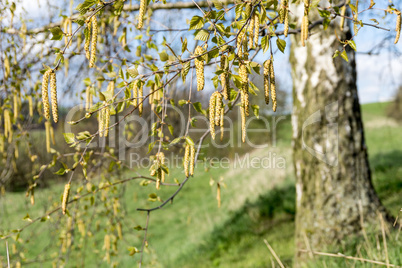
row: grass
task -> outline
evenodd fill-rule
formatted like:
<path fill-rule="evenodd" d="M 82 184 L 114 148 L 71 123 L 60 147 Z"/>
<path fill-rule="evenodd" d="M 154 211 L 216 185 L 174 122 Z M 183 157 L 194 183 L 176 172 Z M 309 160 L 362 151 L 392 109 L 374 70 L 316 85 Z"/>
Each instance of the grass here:
<path fill-rule="evenodd" d="M 148 235 L 148 247 L 144 256 L 145 267 L 268 267 L 274 260 L 262 240 L 267 239 L 287 268 L 291 266 L 294 254 L 294 237 L 295 193 L 291 156 L 291 127 L 289 117 L 281 125 L 278 135 L 277 147 L 270 146 L 269 151 L 284 159 L 287 167 L 266 170 L 260 169 L 221 169 L 202 163 L 197 167 L 196 174 L 183 189 L 171 205 L 151 214 Z M 139 259 L 139 255 L 129 256 L 130 247 L 140 248 L 144 231 L 135 231 L 134 226 L 145 226 L 146 214 L 135 210 L 139 207 L 152 207 L 160 203 L 147 201 L 149 193 L 157 193 L 162 200 L 167 197 L 174 191 L 174 187 L 167 187 L 157 192 L 152 184 L 142 187 L 135 180 L 77 202 L 79 209 L 74 205 L 70 205 L 70 213 L 80 214 L 89 231 L 84 238 L 74 223 L 74 238 L 67 267 L 95 267 L 109 267 L 114 264 L 118 267 L 134 267 Z M 398 159 L 402 159 L 402 141 L 398 138 L 402 130 L 402 126 L 385 117 L 385 104 L 369 104 L 362 107 L 371 166 L 373 171 L 373 183 L 382 201 L 393 215 L 397 214 L 400 208 L 400 197 L 402 193 L 402 169 Z M 33 260 L 29 267 L 49 267 L 57 258 L 63 239 L 60 235 L 60 230 L 66 230 L 67 216 L 60 219 L 58 213 L 43 222 L 35 224 L 23 231 L 18 239 L 9 240 L 12 262 L 21 259 L 23 264 Z M 63 190 L 63 185 L 56 184 L 51 187 L 36 191 L 36 206 L 29 205 L 29 200 L 20 193 L 7 193 L 6 197 L 0 199 L 0 232 L 17 228 L 27 223 L 23 218 L 27 213 L 33 218 L 51 209 L 60 202 L 59 198 Z M 385 260 L 381 236 L 370 236 L 370 241 L 365 244 L 356 238 L 350 238 L 341 249 L 343 253 L 353 256 L 363 256 Z M 110 234 L 116 237 L 115 221 L 122 221 L 124 238 L 118 241 L 117 250 L 111 250 L 111 264 L 105 263 L 104 236 Z M 316 262 L 308 267 L 351 267 L 354 261 L 325 257 L 317 257 Z M 388 238 L 388 246 L 391 263 L 402 264 L 398 251 L 402 242 L 396 241 L 391 234 Z M 227 187 L 222 190 L 222 207 L 217 209 L 216 190 L 216 182 L 222 178 Z M 182 178 L 181 169 L 170 170 L 169 183 L 175 178 Z M 252 151 L 250 157 L 268 157 L 266 149 Z M 5 247 L 0 243 L 0 268 L 5 265 Z M 113 201 L 115 196 L 121 196 L 120 211 L 114 212 Z M 117 179 L 123 179 L 136 175 L 133 173 L 124 173 Z M 205 155 L 215 155 L 215 151 L 205 151 Z M 355 267 L 371 267 L 357 262 Z M 72 187 L 75 192 L 81 185 L 77 183 Z M 86 192 L 87 187 L 83 186 L 81 194 Z M 90 204 L 96 203 L 95 209 Z M 211 179 L 215 182 L 210 186 Z"/>

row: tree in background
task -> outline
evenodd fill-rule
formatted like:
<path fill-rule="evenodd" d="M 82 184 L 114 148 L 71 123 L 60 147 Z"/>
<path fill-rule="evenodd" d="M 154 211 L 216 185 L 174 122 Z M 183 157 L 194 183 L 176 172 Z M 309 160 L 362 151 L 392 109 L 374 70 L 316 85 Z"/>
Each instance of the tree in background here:
<path fill-rule="evenodd" d="M 356 83 L 356 66 L 352 27 L 356 36 L 361 26 L 358 22 L 351 22 L 338 18 L 328 25 L 326 30 L 314 29 L 309 39 L 305 41 L 298 35 L 292 35 L 291 59 L 292 75 L 294 81 L 293 96 L 293 112 L 292 117 L 294 164 L 296 179 L 297 208 L 296 223 L 296 248 L 305 250 L 309 245 L 313 248 L 322 248 L 335 242 L 340 242 L 352 234 L 358 234 L 363 229 L 361 218 L 367 224 L 377 224 L 379 212 L 386 218 L 386 212 L 375 192 L 371 180 L 371 175 Z M 294 5 L 293 13 L 301 15 L 304 5 Z M 309 20 L 320 20 L 320 15 L 315 11 L 309 13 Z M 342 6 L 343 1 L 333 1 L 333 4 Z M 352 8 L 354 19 L 358 16 L 357 12 Z M 334 53 L 343 57 L 333 57 Z M 302 21 L 303 15 L 297 21 Z"/>
<path fill-rule="evenodd" d="M 301 238 L 305 236 L 312 241 L 313 246 L 328 241 L 319 234 L 324 232 L 331 241 L 341 239 L 347 233 L 357 232 L 359 214 L 371 219 L 377 210 L 383 211 L 372 188 L 355 81 L 354 53 L 355 45 L 348 29 L 340 32 L 337 17 L 353 21 L 356 29 L 364 25 L 358 18 L 357 2 L 319 3 L 315 1 L 301 1 L 298 10 L 289 10 L 290 1 L 202 2 L 151 3 L 143 0 L 138 4 L 129 4 L 120 0 L 103 1 L 84 0 L 75 7 L 78 12 L 60 16 L 60 21 L 37 28 L 30 27 L 21 15 L 16 23 L 14 17 L 19 3 L 7 1 L 1 5 L 2 17 L 8 18 L 1 25 L 1 59 L 2 65 L 1 106 L 3 131 L 0 138 L 3 168 L 0 185 L 7 185 L 18 170 L 17 162 L 22 151 L 32 165 L 27 195 L 33 205 L 35 201 L 35 187 L 52 171 L 64 177 L 65 185 L 61 202 L 56 201 L 45 215 L 32 219 L 27 215 L 28 224 L 18 229 L 2 231 L 2 239 L 20 235 L 31 225 L 41 221 L 55 221 L 49 217 L 59 212 L 68 216 L 61 218 L 63 230 L 53 230 L 61 236 L 54 263 L 58 267 L 67 261 L 74 237 L 74 247 L 84 246 L 93 218 L 88 223 L 82 220 L 93 214 L 94 196 L 100 192 L 102 205 L 96 212 L 108 215 L 110 221 L 102 227 L 105 232 L 101 254 L 106 262 L 115 263 L 116 249 L 127 230 L 123 230 L 122 219 L 132 215 L 122 215 L 119 185 L 140 179 L 142 186 L 154 185 L 159 192 L 150 194 L 148 198 L 161 204 L 138 209 L 146 213 L 146 224 L 137 228 L 145 233 L 141 244 L 130 248 L 130 255 L 140 253 L 139 263 L 148 244 L 147 237 L 150 215 L 173 201 L 194 174 L 194 167 L 203 143 L 208 135 L 215 141 L 221 139 L 228 113 L 236 109 L 241 116 L 241 138 L 243 142 L 247 139 L 246 118 L 259 114 L 260 107 L 252 102 L 252 95 L 259 90 L 249 78 L 252 73 L 263 76 L 265 101 L 275 113 L 278 107 L 274 51 L 284 51 L 287 46 L 283 36 L 294 35 L 291 60 L 295 82 L 293 126 L 298 199 L 297 242 L 300 248 Z M 148 173 L 121 180 L 121 171 L 129 168 L 124 160 L 125 154 L 123 131 L 134 133 L 126 123 L 134 114 L 140 116 L 155 115 L 148 129 L 146 124 L 138 126 L 147 136 L 147 147 L 153 161 Z M 71 77 L 77 78 L 85 84 L 85 88 L 75 93 L 82 99 L 86 110 L 67 120 L 72 130 L 62 134 L 66 142 L 72 149 L 66 151 L 57 149 L 53 127 L 59 120 L 59 106 L 65 99 L 60 100 L 60 80 L 71 82 Z M 189 27 L 174 29 L 168 20 L 168 27 L 156 28 L 155 20 L 165 22 L 154 12 L 166 10 L 193 9 L 198 15 L 188 17 Z M 183 156 L 183 176 L 172 183 L 165 180 L 169 174 L 168 151 Z M 44 127 L 46 139 L 45 148 L 52 158 L 47 160 L 32 149 L 35 123 Z M 175 129 L 168 112 L 169 104 L 189 114 L 181 130 Z M 199 135 L 190 135 L 191 130 L 197 126 L 195 115 L 207 117 L 209 128 Z M 384 12 L 397 20 L 397 39 L 399 38 L 401 13 L 390 4 Z M 171 87 L 172 83 L 186 91 L 186 98 L 177 99 Z M 199 101 L 199 95 L 208 95 L 209 103 L 208 108 Z M 339 127 L 330 129 L 324 142 L 326 121 Z M 309 155 L 322 153 L 324 147 L 326 151 L 321 158 L 326 165 Z M 162 198 L 164 190 L 175 186 L 175 191 Z M 96 121 L 99 128 L 93 130 L 85 126 Z M 345 9 L 352 9 L 353 17 L 346 16 Z M 303 146 L 313 148 L 313 152 L 302 151 Z M 170 32 L 183 33 L 180 39 Z M 68 83 L 71 91 L 78 84 Z M 261 63 L 257 63 L 258 55 L 264 59 Z M 218 200 L 221 186 L 217 182 Z M 76 3 L 70 1 L 70 12 Z M 57 41 L 57 45 L 49 49 L 49 45 Z M 318 139 L 312 144 L 308 144 L 312 138 Z M 322 24 L 326 30 L 317 29 Z M 298 16 L 301 23 L 294 23 Z M 318 32 L 310 36 L 312 29 Z M 335 32 L 341 33 L 337 40 Z"/>

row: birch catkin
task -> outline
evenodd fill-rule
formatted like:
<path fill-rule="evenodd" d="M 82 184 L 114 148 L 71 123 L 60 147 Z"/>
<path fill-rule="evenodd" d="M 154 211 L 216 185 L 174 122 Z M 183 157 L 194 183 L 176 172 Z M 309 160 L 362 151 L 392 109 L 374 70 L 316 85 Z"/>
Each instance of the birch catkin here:
<path fill-rule="evenodd" d="M 221 80 L 223 95 L 223 96 L 227 101 L 229 98 L 229 84 L 228 69 L 228 65 L 227 58 L 224 54 L 223 56 L 222 54 L 220 64 L 221 69 L 223 72 L 220 76 Z"/>
<path fill-rule="evenodd" d="M 138 20 L 138 24 L 137 28 L 140 29 L 142 29 L 143 25 L 143 21 L 144 19 L 145 13 L 147 2 L 147 0 L 140 0 L 140 4 Z"/>
<path fill-rule="evenodd" d="M 216 100 L 216 92 L 215 92 L 211 95 L 209 103 L 209 112 L 210 130 L 212 139 L 215 139 L 215 118 Z"/>
<path fill-rule="evenodd" d="M 92 68 L 93 68 L 95 64 L 96 52 L 97 41 L 98 31 L 98 25 L 96 16 L 94 16 L 91 18 L 92 28 L 91 47 L 90 60 L 89 67 Z"/>
<path fill-rule="evenodd" d="M 223 107 L 221 110 L 220 120 L 221 134 L 220 140 L 222 141 L 223 140 L 224 132 L 224 116 L 225 112 Z"/>
<path fill-rule="evenodd" d="M 133 105 L 135 108 L 138 104 L 138 90 L 137 81 L 134 81 L 133 84 Z"/>
<path fill-rule="evenodd" d="M 255 47 L 254 46 L 254 35 L 255 19 L 254 15 L 253 13 L 250 17 L 250 20 L 248 29 L 249 35 L 248 46 L 251 48 Z"/>
<path fill-rule="evenodd" d="M 139 116 L 142 116 L 143 108 L 143 84 L 144 84 L 141 80 L 140 82 L 140 86 L 138 92 L 138 96 L 139 100 L 138 98 L 139 105 L 138 110 L 139 108 Z"/>
<path fill-rule="evenodd" d="M 205 81 L 204 80 L 204 60 L 202 57 L 198 57 L 196 58 L 195 59 L 195 63 L 197 82 L 197 91 L 199 91 L 203 90 Z M 203 48 L 201 46 L 197 46 L 194 53 L 196 57 L 197 56 L 202 55 L 204 52 Z"/>
<path fill-rule="evenodd" d="M 49 100 L 48 89 L 49 77 L 52 71 L 53 70 L 48 70 L 44 73 L 42 83 L 42 99 L 44 111 L 44 116 L 46 119 L 50 119 L 50 109 Z"/>
<path fill-rule="evenodd" d="M 52 113 L 54 122 L 57 123 L 58 121 L 58 110 L 57 91 L 57 87 L 56 76 L 55 72 L 51 72 L 50 77 L 50 87 L 51 91 L 52 109 Z"/>
<path fill-rule="evenodd" d="M 110 118 L 110 111 L 109 107 L 106 107 L 104 113 L 104 129 L 105 129 L 104 133 L 104 137 L 107 137 L 109 132 Z"/>
<path fill-rule="evenodd" d="M 185 174 L 186 177 L 190 176 L 189 175 L 189 170 L 190 154 L 190 145 L 188 144 L 186 144 L 184 157 L 183 162 Z"/>
<path fill-rule="evenodd" d="M 29 116 L 32 117 L 33 117 L 33 100 L 31 94 L 29 97 L 28 95 L 29 110 Z"/>
<path fill-rule="evenodd" d="M 243 144 L 245 142 L 246 134 L 246 118 L 245 111 L 243 106 L 240 106 L 241 118 L 241 122 L 242 136 L 242 140 Z"/>
<path fill-rule="evenodd" d="M 259 32 L 260 26 L 260 22 L 259 17 L 256 11 L 254 14 L 254 44 L 253 46 L 254 48 L 258 46 Z"/>
<path fill-rule="evenodd" d="M 399 40 L 401 32 L 401 11 L 397 10 L 394 12 L 397 14 L 396 29 L 396 33 L 397 31 L 396 37 L 394 43 L 397 44 Z"/>
<path fill-rule="evenodd" d="M 70 190 L 71 185 L 72 184 L 68 183 L 65 185 L 62 201 L 62 212 L 64 216 L 66 213 L 67 206 Z"/>
<path fill-rule="evenodd" d="M 264 62 L 264 86 L 265 100 L 266 104 L 269 104 L 269 98 L 270 80 L 270 70 L 271 60 L 269 59 Z"/>
<path fill-rule="evenodd" d="M 275 77 L 274 70 L 273 59 L 271 55 L 270 72 L 270 86 L 271 96 L 273 104 L 273 110 L 275 113 L 277 108 L 276 91 Z"/>
<path fill-rule="evenodd" d="M 340 22 L 340 30 L 343 31 L 344 29 L 345 17 L 347 5 L 350 3 L 350 0 L 347 0 L 343 6 L 342 7 L 340 13 L 341 17 Z"/>
<path fill-rule="evenodd" d="M 91 22 L 93 21 L 87 20 L 87 29 L 85 37 L 85 41 L 84 48 L 86 57 L 89 61 L 90 57 L 90 52 L 91 36 Z"/>
<path fill-rule="evenodd" d="M 221 93 L 217 92 L 216 92 L 215 115 L 215 125 L 218 126 L 220 125 L 220 121 L 221 111 L 223 104 L 223 97 Z"/>
<path fill-rule="evenodd" d="M 51 125 L 50 121 L 47 120 L 45 123 L 46 142 L 46 149 L 47 153 L 50 153 L 51 137 L 50 129 Z"/>
<path fill-rule="evenodd" d="M 241 104 L 244 108 L 245 115 L 248 116 L 249 116 L 249 105 L 248 86 L 248 78 L 246 65 L 244 63 L 240 63 L 239 70 L 239 74 L 241 81 L 242 85 L 241 92 Z"/>
<path fill-rule="evenodd" d="M 194 174 L 195 160 L 195 147 L 194 145 L 190 145 L 190 161 L 189 174 L 192 176 Z"/>
<path fill-rule="evenodd" d="M 102 108 L 99 112 L 98 118 L 98 122 L 99 128 L 98 127 L 99 137 L 103 137 L 104 121 L 104 110 L 106 109 Z"/>

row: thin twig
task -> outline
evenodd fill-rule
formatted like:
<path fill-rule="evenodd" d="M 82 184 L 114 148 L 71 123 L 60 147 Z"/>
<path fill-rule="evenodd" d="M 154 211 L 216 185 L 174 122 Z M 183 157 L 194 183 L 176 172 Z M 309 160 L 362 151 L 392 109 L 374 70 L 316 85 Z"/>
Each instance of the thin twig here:
<path fill-rule="evenodd" d="M 273 249 L 267 241 L 265 238 L 264 240 L 263 240 L 266 245 L 271 253 L 274 257 L 278 263 L 281 268 L 285 268 L 285 267 Z"/>

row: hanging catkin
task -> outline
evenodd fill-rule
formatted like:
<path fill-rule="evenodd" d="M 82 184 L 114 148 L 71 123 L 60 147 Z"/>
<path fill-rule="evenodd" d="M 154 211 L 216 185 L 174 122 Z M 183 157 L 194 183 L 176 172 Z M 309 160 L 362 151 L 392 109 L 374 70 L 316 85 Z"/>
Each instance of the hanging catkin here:
<path fill-rule="evenodd" d="M 67 206 L 70 190 L 71 185 L 72 184 L 68 183 L 65 185 L 62 201 L 62 212 L 64 216 L 66 213 Z"/>
<path fill-rule="evenodd" d="M 222 54 L 220 64 L 221 70 L 224 72 L 220 75 L 222 87 L 223 96 L 227 101 L 229 98 L 229 84 L 228 69 L 228 65 L 227 58 L 224 54 L 223 56 Z"/>
<path fill-rule="evenodd" d="M 215 92 L 211 95 L 209 103 L 209 112 L 210 130 L 212 139 L 215 139 L 215 118 L 216 100 L 216 92 Z"/>
<path fill-rule="evenodd" d="M 42 83 L 42 99 L 44 111 L 44 116 L 46 119 L 50 119 L 50 109 L 49 100 L 48 89 L 49 77 L 52 71 L 53 70 L 48 70 L 44 73 Z"/>
<path fill-rule="evenodd" d="M 200 57 L 195 58 L 195 63 L 197 82 L 197 91 L 199 91 L 203 90 L 205 82 L 204 77 L 204 59 L 199 55 L 202 55 L 204 52 L 203 48 L 201 46 L 197 46 L 194 53 L 195 56 L 199 56 Z"/>
<path fill-rule="evenodd" d="M 19 111 L 18 92 L 15 92 L 13 95 L 13 109 L 14 117 L 14 121 L 15 123 L 18 118 Z"/>
<path fill-rule="evenodd" d="M 28 96 L 29 112 L 29 116 L 32 117 L 33 117 L 33 100 L 31 95 Z"/>
<path fill-rule="evenodd" d="M 99 136 L 102 137 L 103 137 L 104 124 L 105 116 L 104 117 L 105 112 L 105 108 L 101 108 L 103 109 L 100 109 L 98 117 L 98 121 L 99 129 L 98 128 Z"/>
<path fill-rule="evenodd" d="M 285 10 L 284 26 L 284 36 L 286 37 L 288 36 L 289 28 L 289 12 L 287 8 Z"/>
<path fill-rule="evenodd" d="M 138 85 L 137 81 L 134 81 L 133 84 L 133 102 L 132 102 L 134 107 L 137 107 L 138 103 L 138 88 L 137 83 Z"/>
<path fill-rule="evenodd" d="M 50 87 L 51 91 L 52 109 L 52 113 L 54 122 L 57 123 L 58 121 L 58 110 L 57 91 L 57 85 L 56 78 L 56 74 L 53 70 L 50 75 Z"/>
<path fill-rule="evenodd" d="M 215 125 L 218 126 L 220 125 L 220 121 L 221 111 L 223 104 L 223 97 L 221 93 L 217 92 L 216 92 L 215 109 Z"/>
<path fill-rule="evenodd" d="M 138 108 L 139 112 L 139 116 L 142 116 L 143 108 L 143 87 L 144 83 L 141 81 L 140 82 L 140 86 L 138 92 L 138 96 L 139 100 L 138 98 L 139 106 Z"/>
<path fill-rule="evenodd" d="M 265 100 L 266 104 L 269 104 L 269 97 L 270 79 L 270 70 L 271 60 L 269 59 L 264 62 L 264 88 Z"/>
<path fill-rule="evenodd" d="M 51 134 L 50 131 L 51 124 L 49 120 L 48 119 L 45 123 L 46 142 L 46 149 L 47 153 L 50 153 Z"/>
<path fill-rule="evenodd" d="M 140 29 L 142 29 L 143 25 L 143 21 L 144 19 L 145 13 L 147 2 L 147 0 L 140 0 L 140 4 L 138 20 L 138 24 L 137 28 Z"/>
<path fill-rule="evenodd" d="M 86 110 L 89 110 L 92 106 L 92 98 L 91 87 L 89 86 L 87 86 L 86 91 Z"/>
<path fill-rule="evenodd" d="M 86 22 L 87 26 L 87 29 L 85 37 L 85 41 L 84 48 L 86 57 L 89 61 L 90 57 L 90 53 L 91 35 L 91 20 L 87 20 Z"/>
<path fill-rule="evenodd" d="M 249 27 L 248 28 L 249 36 L 248 45 L 250 48 L 254 48 L 254 36 L 255 18 L 253 13 L 250 17 Z"/>
<path fill-rule="evenodd" d="M 223 140 L 224 132 L 224 116 L 225 112 L 223 107 L 221 110 L 220 120 L 221 134 L 220 140 L 222 141 Z"/>
<path fill-rule="evenodd" d="M 340 22 L 340 30 L 343 31 L 344 29 L 345 17 L 347 6 L 350 2 L 350 0 L 346 0 L 345 4 L 342 7 L 340 13 L 341 17 Z"/>
<path fill-rule="evenodd" d="M 194 145 L 190 145 L 190 161 L 189 174 L 192 176 L 194 174 L 195 160 L 195 147 Z"/>
<path fill-rule="evenodd" d="M 89 67 L 92 68 L 95 66 L 96 51 L 97 43 L 98 29 L 98 25 L 96 16 L 94 16 L 91 18 L 92 28 L 91 47 L 90 60 Z"/>
<path fill-rule="evenodd" d="M 105 129 L 104 133 L 104 137 L 107 137 L 109 132 L 110 118 L 110 111 L 109 107 L 105 107 L 104 116 L 104 129 Z"/>
<path fill-rule="evenodd" d="M 183 161 L 185 176 L 188 177 L 189 175 L 189 170 L 190 154 L 190 145 L 188 144 L 186 144 L 185 148 L 185 152 Z"/>
<path fill-rule="evenodd" d="M 273 104 L 273 110 L 275 113 L 277 108 L 276 91 L 275 76 L 274 71 L 273 58 L 271 54 L 270 72 L 270 86 L 271 96 Z"/>
<path fill-rule="evenodd" d="M 240 108 L 241 116 L 241 122 L 242 136 L 242 140 L 243 144 L 245 142 L 246 134 L 246 117 L 244 109 L 244 108 L 241 104 Z"/>
<path fill-rule="evenodd" d="M 241 104 L 244 108 L 245 115 L 248 116 L 249 116 L 249 98 L 248 93 L 249 95 L 248 88 L 248 79 L 247 68 L 245 64 L 245 63 L 240 62 L 239 70 L 239 74 L 242 85 L 241 92 Z"/>
<path fill-rule="evenodd" d="M 394 43 L 397 44 L 399 40 L 401 32 L 401 11 L 397 10 L 394 12 L 397 14 L 396 29 L 396 33 L 397 31 L 396 37 Z"/>
<path fill-rule="evenodd" d="M 255 12 L 254 15 L 254 44 L 253 46 L 254 48 L 258 46 L 259 34 L 260 26 L 260 22 L 259 17 L 257 12 Z"/>

